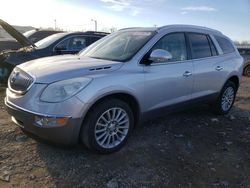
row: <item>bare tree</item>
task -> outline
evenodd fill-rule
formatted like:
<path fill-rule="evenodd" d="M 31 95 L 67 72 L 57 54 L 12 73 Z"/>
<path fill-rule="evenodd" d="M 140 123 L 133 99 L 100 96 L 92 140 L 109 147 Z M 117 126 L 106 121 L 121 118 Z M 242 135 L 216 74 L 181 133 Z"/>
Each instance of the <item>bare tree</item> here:
<path fill-rule="evenodd" d="M 234 41 L 234 44 L 239 47 L 244 46 L 250 46 L 250 41 L 245 40 L 240 42 L 238 41 Z"/>

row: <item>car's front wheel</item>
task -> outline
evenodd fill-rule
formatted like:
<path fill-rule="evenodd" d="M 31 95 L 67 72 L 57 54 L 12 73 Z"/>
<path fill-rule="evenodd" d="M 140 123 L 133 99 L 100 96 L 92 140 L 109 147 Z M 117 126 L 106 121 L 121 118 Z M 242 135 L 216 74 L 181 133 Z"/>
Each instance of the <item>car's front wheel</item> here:
<path fill-rule="evenodd" d="M 86 146 L 90 149 L 99 153 L 110 153 L 118 150 L 125 144 L 132 129 L 134 124 L 134 119 L 133 114 L 128 104 L 118 99 L 110 99 L 103 101 L 92 108 L 92 109 L 88 114 L 82 128 L 81 133 L 81 139 Z"/>
<path fill-rule="evenodd" d="M 228 113 L 232 107 L 234 103 L 236 95 L 237 89 L 237 88 L 234 82 L 230 81 L 228 81 L 224 86 L 221 91 L 219 96 L 213 106 L 214 109 L 216 114 L 223 115 Z"/>

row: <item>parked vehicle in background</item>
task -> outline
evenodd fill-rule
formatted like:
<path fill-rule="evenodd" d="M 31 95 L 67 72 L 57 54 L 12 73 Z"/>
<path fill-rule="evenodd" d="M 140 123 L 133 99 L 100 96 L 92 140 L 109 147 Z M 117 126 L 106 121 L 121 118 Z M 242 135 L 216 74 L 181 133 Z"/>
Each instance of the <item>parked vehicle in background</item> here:
<path fill-rule="evenodd" d="M 62 31 L 49 30 L 37 29 L 33 29 L 35 30 L 31 30 L 24 33 L 23 34 L 27 39 L 34 43 L 38 42 L 38 41 L 51 35 L 57 33 L 61 33 Z M 18 41 L 18 40 L 19 39 L 15 40 L 15 36 L 14 39 L 10 38 L 0 38 L 0 52 L 4 50 L 16 50 L 22 47 L 24 47 L 23 44 Z M 13 26 L 11 26 L 7 23 L 0 19 L 0 26 L 2 26 L 6 29 L 8 30 Z"/>
<path fill-rule="evenodd" d="M 64 32 L 62 31 L 51 30 L 41 29 L 35 29 L 33 30 L 28 31 L 22 34 L 24 35 L 24 36 L 34 43 L 35 43 L 53 34 L 60 33 Z"/>
<path fill-rule="evenodd" d="M 86 32 L 59 33 L 54 34 L 39 41 L 34 43 L 28 39 L 23 35 L 17 31 L 12 27 L 8 25 L 6 26 L 4 22 L 2 25 L 13 37 L 15 37 L 24 47 L 17 50 L 11 50 L 0 53 L 0 83 L 7 83 L 7 80 L 13 68 L 17 65 L 27 61 L 43 57 L 65 54 L 75 54 L 96 41 L 103 37 L 107 35 L 108 33 L 90 31 Z"/>
<path fill-rule="evenodd" d="M 250 46 L 248 47 L 238 47 L 238 50 L 241 55 L 244 59 L 244 64 L 243 75 L 250 77 Z"/>
<path fill-rule="evenodd" d="M 5 103 L 13 121 L 24 130 L 54 142 L 68 144 L 76 143 L 80 140 L 91 150 L 102 153 L 114 152 L 123 146 L 135 125 L 143 119 L 150 118 L 161 113 L 171 111 L 175 108 L 182 109 L 198 102 L 211 104 L 217 114 L 227 114 L 233 105 L 239 85 L 239 81 L 242 75 L 243 60 L 231 40 L 218 31 L 202 27 L 181 25 L 172 25 L 158 28 L 131 28 L 118 31 L 98 41 L 77 55 L 58 56 L 30 61 L 16 67 L 10 76 L 6 93 Z"/>

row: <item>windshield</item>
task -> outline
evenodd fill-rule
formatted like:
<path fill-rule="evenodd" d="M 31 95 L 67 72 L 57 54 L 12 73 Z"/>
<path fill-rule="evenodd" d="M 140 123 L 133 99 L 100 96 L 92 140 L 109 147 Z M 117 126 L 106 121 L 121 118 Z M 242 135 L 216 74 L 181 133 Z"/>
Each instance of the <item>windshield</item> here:
<path fill-rule="evenodd" d="M 36 32 L 36 30 L 30 30 L 24 33 L 22 34 L 27 38 L 28 38 Z"/>
<path fill-rule="evenodd" d="M 109 60 L 116 61 L 120 61 L 124 62 L 132 58 L 151 37 L 153 36 L 154 32 L 150 31 L 125 31 L 121 32 L 118 32 L 114 34 L 104 38 L 98 41 L 79 54 L 82 56 L 84 56 L 93 58 Z"/>
<path fill-rule="evenodd" d="M 66 33 L 57 33 L 59 34 L 54 34 L 43 39 L 35 43 L 36 47 L 39 49 L 45 48 L 47 47 L 62 37 L 66 35 Z"/>

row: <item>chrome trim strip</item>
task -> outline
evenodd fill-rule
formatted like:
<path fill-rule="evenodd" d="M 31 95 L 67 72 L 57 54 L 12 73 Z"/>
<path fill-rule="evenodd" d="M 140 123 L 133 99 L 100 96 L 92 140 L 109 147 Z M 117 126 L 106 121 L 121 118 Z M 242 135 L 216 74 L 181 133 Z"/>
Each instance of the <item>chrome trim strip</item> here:
<path fill-rule="evenodd" d="M 67 118 L 69 119 L 73 117 L 69 116 L 57 115 L 52 115 L 40 113 L 28 110 L 18 106 L 8 101 L 7 102 L 7 97 L 5 97 L 5 105 L 10 108 L 15 110 L 19 110 L 27 113 L 31 113 L 30 114 L 44 117 L 53 118 Z"/>

